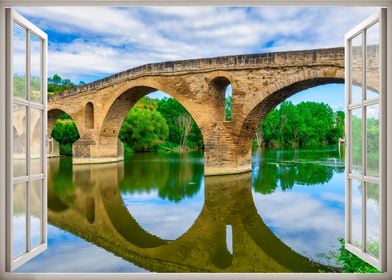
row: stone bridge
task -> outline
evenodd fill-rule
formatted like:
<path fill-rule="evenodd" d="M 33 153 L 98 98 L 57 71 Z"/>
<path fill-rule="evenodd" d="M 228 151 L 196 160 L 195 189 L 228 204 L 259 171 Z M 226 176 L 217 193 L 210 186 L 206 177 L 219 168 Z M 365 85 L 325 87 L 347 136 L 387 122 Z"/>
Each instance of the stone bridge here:
<path fill-rule="evenodd" d="M 50 171 L 48 197 L 48 219 L 49 223 L 75 234 L 122 258 L 150 271 L 161 272 L 305 272 L 331 271 L 331 267 L 321 265 L 297 253 L 285 244 L 267 227 L 258 213 L 253 200 L 250 173 L 222 176 L 210 176 L 205 178 L 204 203 L 200 213 L 190 228 L 175 240 L 164 240 L 150 233 L 141 227 L 123 203 L 119 187 L 124 177 L 124 167 L 122 163 L 109 163 L 97 165 L 77 165 L 61 166 L 60 159 L 52 159 L 48 166 Z M 57 192 L 53 189 L 55 184 L 64 185 L 59 181 L 63 178 L 73 178 L 71 183 L 67 181 L 67 189 Z M 226 225 L 232 225 L 232 250 L 229 249 L 226 239 Z M 95 183 L 86 186 L 86 181 Z"/>
<path fill-rule="evenodd" d="M 232 56 L 148 64 L 122 72 L 95 82 L 50 97 L 48 104 L 48 136 L 50 133 L 55 121 L 62 112 L 66 112 L 74 119 L 81 137 L 73 146 L 74 163 L 88 163 L 118 161 L 123 159 L 122 143 L 118 139 L 119 130 L 127 113 L 140 98 L 157 90 L 165 92 L 180 102 L 191 115 L 202 132 L 204 144 L 205 174 L 211 175 L 238 173 L 251 171 L 251 142 L 262 119 L 280 103 L 292 95 L 308 88 L 329 83 L 342 83 L 344 79 L 344 48 L 326 49 Z M 232 88 L 232 121 L 225 121 L 225 89 L 230 84 Z M 375 78 L 367 83 L 373 88 L 377 88 L 378 75 L 374 75 Z M 375 47 L 368 57 L 373 58 L 379 57 Z M 359 75 L 352 79 L 360 81 L 360 71 L 354 71 L 354 75 Z M 359 62 L 354 60 L 354 67 L 359 68 Z"/>

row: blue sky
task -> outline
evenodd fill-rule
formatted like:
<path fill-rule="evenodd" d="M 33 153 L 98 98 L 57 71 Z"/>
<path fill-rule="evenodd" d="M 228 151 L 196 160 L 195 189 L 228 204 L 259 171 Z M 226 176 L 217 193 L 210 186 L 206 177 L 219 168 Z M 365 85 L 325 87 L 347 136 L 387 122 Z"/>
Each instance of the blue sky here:
<path fill-rule="evenodd" d="M 90 82 L 121 71 L 147 63 L 175 60 L 238 54 L 257 53 L 292 50 L 334 47 L 343 46 L 344 34 L 376 10 L 372 8 L 363 8 L 341 7 L 337 8 L 273 7 L 131 7 L 124 8 L 114 7 L 30 7 L 16 9 L 24 16 L 44 30 L 49 36 L 49 75 L 58 74 L 77 83 L 81 81 Z"/>

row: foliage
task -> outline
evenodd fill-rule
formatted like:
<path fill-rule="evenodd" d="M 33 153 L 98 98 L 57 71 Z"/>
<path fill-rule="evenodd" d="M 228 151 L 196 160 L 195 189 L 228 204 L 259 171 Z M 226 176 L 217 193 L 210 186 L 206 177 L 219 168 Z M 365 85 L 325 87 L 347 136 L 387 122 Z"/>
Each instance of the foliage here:
<path fill-rule="evenodd" d="M 191 130 L 193 125 L 191 116 L 188 114 L 182 114 L 177 118 L 176 122 L 179 128 L 180 134 L 180 149 L 182 150 L 186 147 L 187 141 L 188 136 Z"/>
<path fill-rule="evenodd" d="M 58 93 L 59 92 L 73 88 L 77 86 L 81 86 L 86 84 L 84 83 L 86 82 L 80 81 L 78 85 L 75 84 L 68 79 L 62 79 L 58 74 L 54 74 L 53 77 L 49 77 L 48 80 L 48 95 L 53 95 Z"/>
<path fill-rule="evenodd" d="M 169 142 L 176 143 L 174 144 L 179 145 L 181 140 L 181 133 L 180 129 L 176 123 L 179 116 L 185 114 L 190 116 L 186 110 L 178 101 L 173 98 L 165 98 L 157 101 L 157 111 L 160 112 L 165 119 L 167 124 L 169 128 L 169 136 L 167 140 Z M 192 128 L 189 133 L 186 145 L 190 148 L 199 148 L 203 147 L 203 140 L 201 132 L 199 128 L 192 118 Z"/>
<path fill-rule="evenodd" d="M 27 76 L 23 75 L 14 74 L 13 79 L 13 95 L 24 99 L 26 98 L 26 77 Z M 40 81 L 39 77 L 33 76 L 30 79 L 30 87 L 32 98 L 38 98 L 40 93 L 39 88 L 40 90 Z"/>
<path fill-rule="evenodd" d="M 230 95 L 226 97 L 225 102 L 225 107 L 226 121 L 231 121 L 232 119 L 232 96 Z"/>
<path fill-rule="evenodd" d="M 67 114 L 63 113 L 55 123 L 52 131 L 51 135 L 55 140 L 59 142 L 60 146 L 60 154 L 65 155 L 72 155 L 72 143 L 79 139 L 79 134 L 76 126 L 72 119 Z"/>
<path fill-rule="evenodd" d="M 330 106 L 324 103 L 308 102 L 302 102 L 296 105 L 289 101 L 284 101 L 280 106 L 267 115 L 261 125 L 263 138 L 263 142 L 269 146 L 307 146 L 325 144 L 337 143 L 340 136 L 343 137 L 344 129 L 344 113 L 339 111 L 334 113 Z"/>
<path fill-rule="evenodd" d="M 340 248 L 339 248 L 337 261 L 341 264 L 343 265 L 343 271 L 341 272 L 350 273 L 354 273 L 352 272 L 361 273 L 379 273 L 380 271 L 375 268 L 353 254 L 346 250 L 344 244 L 345 244 L 345 240 L 343 238 L 339 238 Z"/>
<path fill-rule="evenodd" d="M 152 151 L 158 149 L 158 145 L 167 139 L 169 133 L 169 129 L 165 120 L 159 112 L 146 109 L 133 108 L 127 115 L 122 125 L 119 135 L 120 140 L 134 151 Z"/>

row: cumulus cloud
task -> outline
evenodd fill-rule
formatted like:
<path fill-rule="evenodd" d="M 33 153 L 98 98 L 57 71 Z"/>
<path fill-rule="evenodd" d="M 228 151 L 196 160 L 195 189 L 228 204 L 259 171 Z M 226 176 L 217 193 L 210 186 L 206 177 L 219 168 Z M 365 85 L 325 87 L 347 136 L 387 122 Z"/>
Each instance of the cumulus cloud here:
<path fill-rule="evenodd" d="M 344 236 L 344 213 L 335 208 L 332 208 L 327 205 L 328 200 L 341 200 L 339 195 L 326 192 L 323 199 L 314 198 L 310 194 L 295 192 L 280 192 L 265 196 L 255 193 L 254 198 L 255 204 L 258 212 L 265 222 L 282 241 L 299 253 L 306 255 L 317 260 L 318 254 L 337 249 L 338 243 L 336 238 Z"/>
<path fill-rule="evenodd" d="M 88 81 L 143 64 L 162 61 L 250 53 L 343 46 L 344 33 L 350 29 L 373 12 L 373 8 L 343 8 L 265 7 L 148 7 L 119 8 L 115 7 L 38 7 L 36 8 L 18 8 L 18 11 L 46 31 L 49 35 L 49 74 L 59 73 L 76 81 L 83 78 Z"/>

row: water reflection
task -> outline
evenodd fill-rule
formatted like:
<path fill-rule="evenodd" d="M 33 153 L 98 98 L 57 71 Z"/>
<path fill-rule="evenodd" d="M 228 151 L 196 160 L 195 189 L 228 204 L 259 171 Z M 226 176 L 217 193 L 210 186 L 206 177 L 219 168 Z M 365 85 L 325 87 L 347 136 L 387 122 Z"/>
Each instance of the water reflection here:
<path fill-rule="evenodd" d="M 317 263 L 302 252 L 303 248 L 282 233 L 282 228 L 264 206 L 272 207 L 268 202 L 274 201 L 274 196 L 302 185 L 308 187 L 326 183 L 333 179 L 334 174 L 343 172 L 343 168 L 335 156 L 336 151 L 267 150 L 254 153 L 253 172 L 238 175 L 203 177 L 202 155 L 195 153 L 181 156 L 143 154 L 121 163 L 90 165 L 73 165 L 70 158 L 50 159 L 49 164 L 48 218 L 50 224 L 90 242 L 132 264 L 132 271 L 184 272 L 189 271 L 237 272 L 305 272 L 332 271 L 331 267 Z M 22 267 L 22 271 L 36 271 L 41 264 L 40 271 L 45 271 L 43 263 L 61 256 L 60 251 L 39 257 Z M 62 240 L 54 240 L 48 251 L 62 244 Z M 315 234 L 313 243 L 325 241 L 311 228 Z M 308 219 L 307 222 L 320 226 L 320 219 Z M 309 239 L 309 232 L 300 232 Z M 329 233 L 327 223 L 322 229 Z M 75 253 L 72 259 L 76 259 L 80 256 Z M 98 271 L 91 267 L 87 271 Z M 302 201 L 309 204 L 310 199 Z M 113 265 L 114 272 L 117 266 Z"/>

